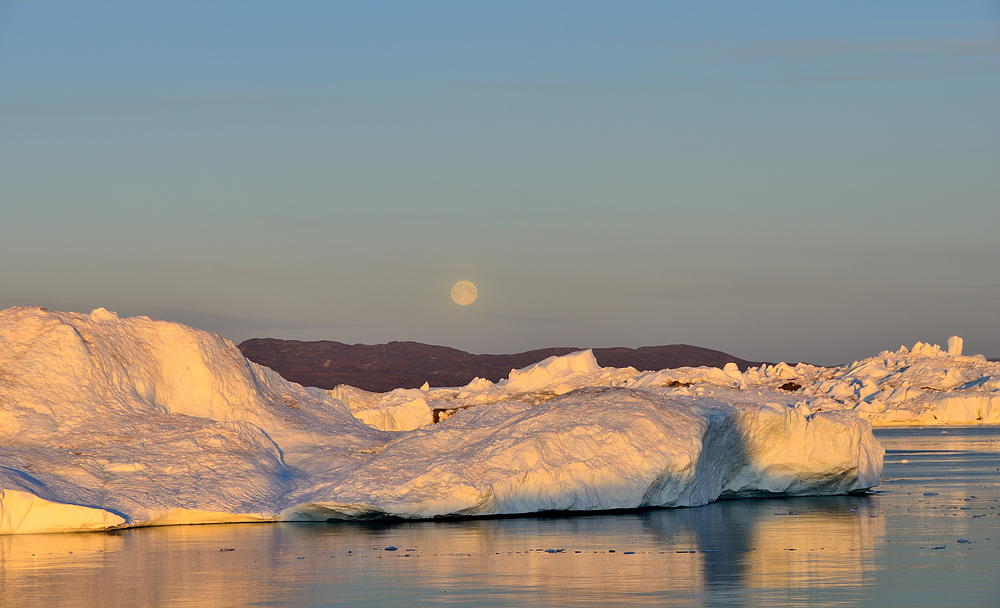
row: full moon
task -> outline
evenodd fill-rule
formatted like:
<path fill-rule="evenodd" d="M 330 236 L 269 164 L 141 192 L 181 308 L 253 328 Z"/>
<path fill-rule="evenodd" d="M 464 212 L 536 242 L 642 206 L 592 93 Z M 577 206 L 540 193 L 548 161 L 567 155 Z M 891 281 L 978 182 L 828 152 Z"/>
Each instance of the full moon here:
<path fill-rule="evenodd" d="M 454 302 L 462 306 L 466 306 L 472 303 L 477 299 L 478 293 L 476 286 L 469 281 L 463 280 L 454 284 L 451 290 L 451 296 Z"/>

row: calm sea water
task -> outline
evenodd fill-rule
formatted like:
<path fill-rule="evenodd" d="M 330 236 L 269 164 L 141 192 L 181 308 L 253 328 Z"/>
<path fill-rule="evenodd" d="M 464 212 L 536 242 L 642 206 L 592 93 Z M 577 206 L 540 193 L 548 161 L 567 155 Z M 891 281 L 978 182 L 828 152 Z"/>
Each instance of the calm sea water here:
<path fill-rule="evenodd" d="M 518 606 L 580 605 L 735 606 L 871 605 L 876 606 L 1000 606 L 1000 429 L 988 427 L 890 429 L 876 432 L 887 450 L 884 478 L 877 492 L 865 496 L 724 501 L 703 507 L 604 515 L 375 524 L 273 524 L 193 526 L 137 529 L 106 533 L 0 537 L 0 606 L 301 606 L 411 604 Z"/>

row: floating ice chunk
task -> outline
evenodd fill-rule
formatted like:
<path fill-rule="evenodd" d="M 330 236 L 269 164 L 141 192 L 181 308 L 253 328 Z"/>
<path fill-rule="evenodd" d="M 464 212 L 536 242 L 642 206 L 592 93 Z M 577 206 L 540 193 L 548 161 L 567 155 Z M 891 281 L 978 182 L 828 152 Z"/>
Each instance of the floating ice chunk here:
<path fill-rule="evenodd" d="M 959 356 L 962 354 L 963 346 L 963 339 L 958 336 L 952 336 L 948 338 L 947 347 L 948 345 L 948 354 L 954 356 Z"/>

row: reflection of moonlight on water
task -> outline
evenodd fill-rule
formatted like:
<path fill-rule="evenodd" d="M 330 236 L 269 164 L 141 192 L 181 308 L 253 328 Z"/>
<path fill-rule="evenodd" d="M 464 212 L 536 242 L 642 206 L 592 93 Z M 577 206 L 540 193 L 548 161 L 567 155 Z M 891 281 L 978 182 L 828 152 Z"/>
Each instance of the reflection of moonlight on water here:
<path fill-rule="evenodd" d="M 451 290 L 451 296 L 454 302 L 462 306 L 468 305 L 472 303 L 477 299 L 478 293 L 476 286 L 472 283 L 468 281 L 463 280 L 456 283 Z"/>

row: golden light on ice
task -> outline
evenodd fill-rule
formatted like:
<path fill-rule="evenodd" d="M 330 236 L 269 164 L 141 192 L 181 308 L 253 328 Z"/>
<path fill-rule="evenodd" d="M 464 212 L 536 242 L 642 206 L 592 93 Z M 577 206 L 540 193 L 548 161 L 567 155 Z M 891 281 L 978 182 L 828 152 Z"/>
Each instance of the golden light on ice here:
<path fill-rule="evenodd" d="M 466 306 L 472 303 L 477 299 L 478 293 L 476 286 L 469 281 L 463 280 L 454 284 L 451 290 L 451 296 L 454 302 L 462 306 Z"/>

